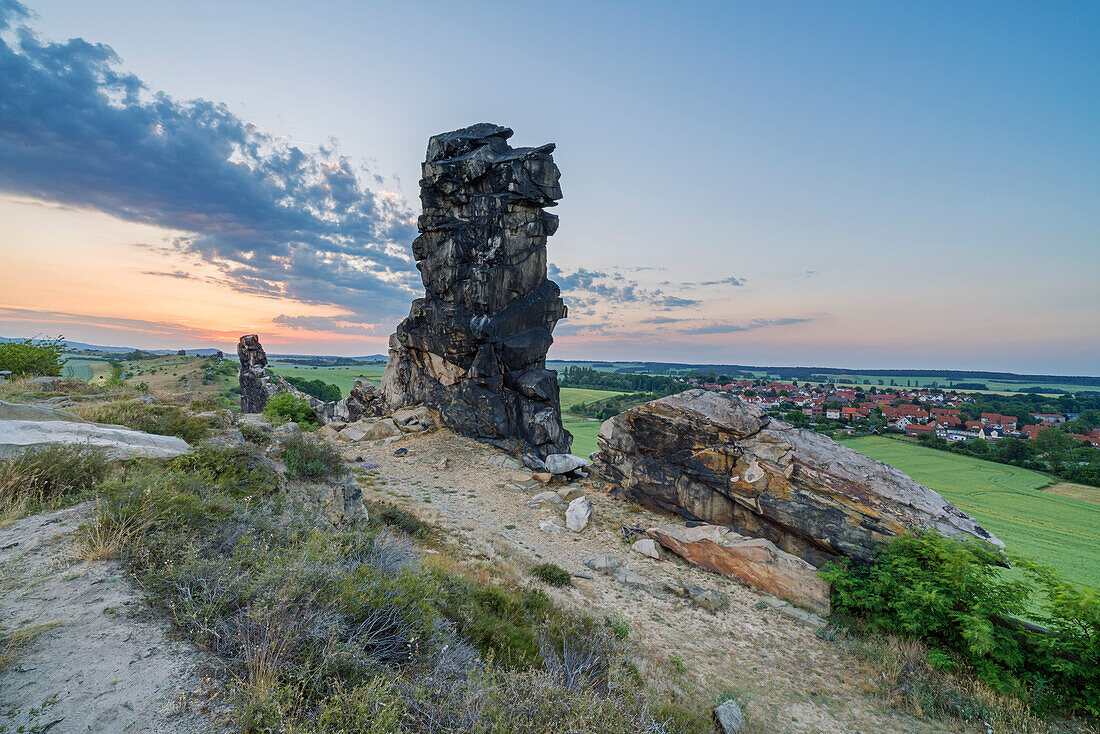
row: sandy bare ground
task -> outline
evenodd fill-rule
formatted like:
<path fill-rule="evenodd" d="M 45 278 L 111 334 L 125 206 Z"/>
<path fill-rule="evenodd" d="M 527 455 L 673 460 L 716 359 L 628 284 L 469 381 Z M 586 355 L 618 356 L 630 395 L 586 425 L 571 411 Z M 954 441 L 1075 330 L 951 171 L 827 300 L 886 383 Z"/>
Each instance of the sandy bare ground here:
<path fill-rule="evenodd" d="M 173 638 L 168 623 L 152 617 L 135 584 L 115 562 L 85 562 L 76 557 L 73 532 L 93 511 L 88 504 L 29 517 L 0 530 L 0 625 L 11 631 L 48 624 L 0 674 L 0 732 L 49 732 L 53 734 L 84 732 L 161 732 L 167 734 L 220 731 L 222 691 L 210 657 L 190 644 Z"/>
<path fill-rule="evenodd" d="M 621 532 L 622 525 L 646 527 L 670 521 L 608 496 L 601 483 L 587 480 L 578 483 L 594 504 L 593 521 L 583 532 L 552 535 L 538 530 L 539 520 L 552 519 L 564 526 L 561 514 L 549 509 L 531 509 L 526 504 L 533 494 L 547 489 L 530 480 L 530 471 L 509 470 L 489 463 L 503 453 L 445 430 L 429 434 L 410 434 L 387 446 L 341 445 L 349 458 L 378 463 L 377 469 L 358 472 L 365 498 L 401 503 L 425 519 L 444 527 L 461 544 L 475 569 L 479 564 L 490 573 L 507 565 L 521 569 L 548 560 L 572 572 L 592 575 L 591 579 L 575 578 L 573 587 L 549 591 L 561 604 L 596 615 L 614 614 L 628 621 L 641 672 L 661 688 L 713 697 L 732 693 L 746 710 L 754 731 L 826 734 L 946 731 L 888 709 L 873 696 L 875 671 L 866 663 L 816 636 L 814 627 L 766 607 L 764 597 L 735 581 L 689 566 L 677 559 L 653 560 L 633 552 Z M 716 615 L 670 594 L 631 588 L 584 567 L 584 559 L 596 554 L 614 554 L 624 566 L 654 582 L 680 581 L 716 589 L 729 596 L 730 606 Z M 393 456 L 400 447 L 408 450 L 406 456 Z"/>

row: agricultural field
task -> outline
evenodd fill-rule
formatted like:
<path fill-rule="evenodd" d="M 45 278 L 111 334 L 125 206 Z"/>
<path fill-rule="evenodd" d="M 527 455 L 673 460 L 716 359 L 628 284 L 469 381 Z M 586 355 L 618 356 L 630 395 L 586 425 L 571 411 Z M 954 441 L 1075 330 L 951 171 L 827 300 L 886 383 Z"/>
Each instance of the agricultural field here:
<path fill-rule="evenodd" d="M 569 412 L 571 407 L 580 403 L 587 403 L 624 394 L 624 392 L 583 388 L 563 387 L 560 391 L 560 398 L 563 414 L 563 425 L 575 436 L 571 452 L 576 456 L 586 457 L 597 448 L 596 440 L 602 421 L 587 418 L 582 416 L 574 415 Z"/>
<path fill-rule="evenodd" d="M 302 367 L 273 360 L 268 365 L 268 372 L 287 377 L 291 376 L 311 380 L 320 380 L 326 383 L 333 384 L 340 388 L 341 394 L 346 397 L 349 393 L 356 379 L 364 379 L 376 385 L 380 385 L 384 367 L 380 365 L 367 365 L 351 367 Z"/>
<path fill-rule="evenodd" d="M 101 376 L 108 377 L 112 370 L 109 364 L 100 357 L 69 356 L 66 360 L 61 373 L 63 378 L 90 381 Z"/>
<path fill-rule="evenodd" d="M 588 403 L 624 394 L 623 392 L 606 390 L 584 388 L 566 387 L 560 388 L 560 397 L 561 407 L 563 412 L 569 412 L 573 406 L 582 403 Z"/>
<path fill-rule="evenodd" d="M 208 397 L 227 396 L 230 392 L 235 393 L 238 383 L 236 375 L 236 359 L 223 362 L 222 371 L 216 371 L 212 381 L 205 381 L 209 357 L 196 355 L 192 356 L 164 355 L 152 358 L 122 362 L 125 380 L 131 384 L 146 383 L 153 392 L 178 396 Z"/>
<path fill-rule="evenodd" d="M 1040 491 L 1055 482 L 1045 474 L 965 456 L 957 455 L 885 437 L 844 438 L 839 442 L 868 456 L 896 467 L 937 492 L 979 521 L 981 525 L 1004 541 L 1010 551 L 1033 558 L 1054 567 L 1070 581 L 1100 588 L 1100 506 L 1077 498 Z"/>

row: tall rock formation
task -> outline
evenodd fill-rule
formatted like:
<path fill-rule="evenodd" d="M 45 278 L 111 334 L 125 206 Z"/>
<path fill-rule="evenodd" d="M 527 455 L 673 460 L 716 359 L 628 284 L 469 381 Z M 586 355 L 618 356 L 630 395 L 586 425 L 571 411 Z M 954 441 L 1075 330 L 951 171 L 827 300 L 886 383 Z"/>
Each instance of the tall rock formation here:
<path fill-rule="evenodd" d="M 562 426 L 556 373 L 544 367 L 555 323 L 567 315 L 557 284 L 546 279 L 546 239 L 557 230 L 558 218 L 544 210 L 561 198 L 560 173 L 552 158 L 553 143 L 532 148 L 512 148 L 507 142 L 513 130 L 483 122 L 430 138 L 420 181 L 423 212 L 412 248 L 427 293 L 413 302 L 409 315 L 390 338 L 390 353 L 382 385 L 387 400 L 395 406 L 421 402 L 439 410 L 443 422 L 457 432 L 501 445 L 533 451 L 541 456 L 569 451 L 572 437 Z"/>
<path fill-rule="evenodd" d="M 237 349 L 240 365 L 238 373 L 242 413 L 258 413 L 263 411 L 269 397 L 275 393 L 275 387 L 266 373 L 267 358 L 256 334 L 248 334 L 240 337 Z"/>
<path fill-rule="evenodd" d="M 871 459 L 820 434 L 768 417 L 762 409 L 726 393 L 691 390 L 640 405 L 606 421 L 601 428 L 593 468 L 617 487 L 614 492 L 653 508 L 673 512 L 691 520 L 733 527 L 750 536 L 767 538 L 780 548 L 817 566 L 840 555 L 869 561 L 877 545 L 910 529 L 933 529 L 948 537 L 971 537 L 1003 548 L 1002 543 L 943 497 L 893 467 Z"/>

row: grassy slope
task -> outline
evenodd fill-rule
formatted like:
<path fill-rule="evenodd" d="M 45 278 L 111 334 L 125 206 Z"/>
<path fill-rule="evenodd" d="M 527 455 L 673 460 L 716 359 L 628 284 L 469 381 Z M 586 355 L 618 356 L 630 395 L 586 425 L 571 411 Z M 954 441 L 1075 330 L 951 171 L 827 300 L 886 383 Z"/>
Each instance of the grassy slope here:
<path fill-rule="evenodd" d="M 873 458 L 895 466 L 936 491 L 974 517 L 985 527 L 1004 541 L 1010 550 L 1029 556 L 1055 567 L 1069 580 L 1100 587 L 1100 506 L 1079 500 L 1037 491 L 1051 482 L 1050 478 L 1040 473 L 969 457 L 952 454 L 882 437 L 845 439 L 842 443 Z"/>

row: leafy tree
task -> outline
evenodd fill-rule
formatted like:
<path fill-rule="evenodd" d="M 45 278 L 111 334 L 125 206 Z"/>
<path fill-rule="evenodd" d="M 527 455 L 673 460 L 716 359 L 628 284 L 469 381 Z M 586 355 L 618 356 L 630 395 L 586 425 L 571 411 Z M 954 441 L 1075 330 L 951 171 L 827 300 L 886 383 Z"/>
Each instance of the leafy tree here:
<path fill-rule="evenodd" d="M 15 376 L 60 376 L 64 361 L 64 355 L 73 350 L 65 346 L 62 336 L 56 338 L 39 340 L 26 339 L 21 341 L 0 343 L 0 370 L 9 371 Z"/>
<path fill-rule="evenodd" d="M 1039 457 L 1048 462 L 1052 469 L 1057 470 L 1067 461 L 1070 451 L 1075 448 L 1079 442 L 1058 428 L 1048 427 L 1039 429 L 1035 442 L 1036 452 Z"/>

